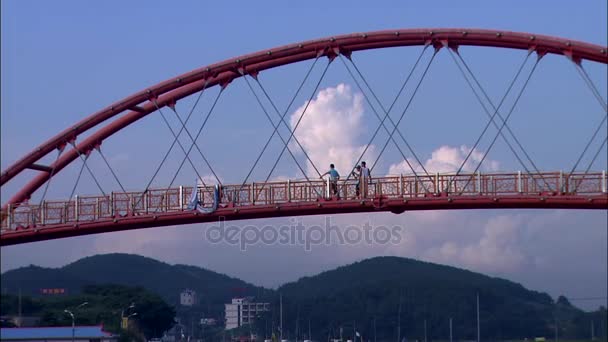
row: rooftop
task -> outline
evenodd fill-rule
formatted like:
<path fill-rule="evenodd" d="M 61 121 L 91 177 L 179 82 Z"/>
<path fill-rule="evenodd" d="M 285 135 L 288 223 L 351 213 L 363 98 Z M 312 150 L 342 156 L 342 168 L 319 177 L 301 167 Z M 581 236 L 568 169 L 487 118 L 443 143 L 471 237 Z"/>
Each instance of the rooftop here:
<path fill-rule="evenodd" d="M 72 335 L 72 326 L 66 327 L 36 327 L 14 328 L 0 328 L 0 340 L 19 340 L 42 339 L 71 339 Z M 111 337 L 112 334 L 103 330 L 103 326 L 75 326 L 74 333 L 75 338 L 88 339 L 96 338 Z"/>

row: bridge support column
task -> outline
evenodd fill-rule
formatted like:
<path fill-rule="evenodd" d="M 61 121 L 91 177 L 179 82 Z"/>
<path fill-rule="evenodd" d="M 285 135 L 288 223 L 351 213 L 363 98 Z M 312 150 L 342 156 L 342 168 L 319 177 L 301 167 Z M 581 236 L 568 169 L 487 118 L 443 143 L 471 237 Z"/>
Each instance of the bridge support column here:
<path fill-rule="evenodd" d="M 286 193 L 287 197 L 287 201 L 290 202 L 291 202 L 291 186 L 289 178 L 287 181 L 287 190 L 286 188 L 287 195 Z"/>
<path fill-rule="evenodd" d="M 607 183 L 608 183 L 607 179 L 607 175 L 605 170 L 602 170 L 602 191 L 603 193 L 607 193 L 608 192 Z"/>
<path fill-rule="evenodd" d="M 330 181 L 328 178 L 326 181 L 326 196 L 324 197 L 329 198 L 330 198 Z"/>
<path fill-rule="evenodd" d="M 440 192 L 439 189 L 439 173 L 436 173 L 435 176 L 435 186 L 434 184 L 435 189 L 434 189 L 436 194 L 438 194 Z"/>
<path fill-rule="evenodd" d="M 564 187 L 563 172 L 561 169 L 559 175 L 558 188 L 560 193 L 564 193 Z"/>
<path fill-rule="evenodd" d="M 114 192 L 111 192 L 109 202 L 110 200 L 109 206 L 110 204 L 110 213 L 111 217 L 114 217 L 115 215 L 114 198 Z"/>
<path fill-rule="evenodd" d="M 255 205 L 255 184 L 253 181 L 250 185 L 250 192 L 249 190 L 250 196 L 250 201 L 252 205 Z"/>
<path fill-rule="evenodd" d="M 77 194 L 75 197 L 74 209 L 75 221 L 79 221 L 79 199 Z"/>
<path fill-rule="evenodd" d="M 148 204 L 149 206 L 148 199 L 148 192 L 144 192 L 142 196 L 143 205 L 144 211 L 147 215 L 148 212 Z M 196 191 L 196 187 L 195 190 L 193 191 Z"/>
<path fill-rule="evenodd" d="M 40 221 L 41 225 L 44 225 L 45 223 L 46 201 L 44 201 L 41 203 L 40 212 Z M 36 224 L 34 215 L 32 215 L 32 223 L 35 224 Z"/>
<path fill-rule="evenodd" d="M 183 210 L 183 186 L 179 186 L 179 210 Z"/>
<path fill-rule="evenodd" d="M 12 219 L 13 214 L 11 206 L 12 206 L 9 202 L 7 209 L 7 227 L 10 231 L 11 227 Z"/>
<path fill-rule="evenodd" d="M 96 220 L 100 218 L 101 216 L 100 199 L 98 198 L 100 197 L 96 198 L 95 207 L 93 214 L 93 219 Z"/>
<path fill-rule="evenodd" d="M 522 185 L 522 178 L 521 171 L 518 171 L 517 174 L 517 190 L 520 194 L 521 193 L 523 192 Z"/>
<path fill-rule="evenodd" d="M 403 176 L 404 175 L 400 174 L 399 179 L 399 193 L 401 197 L 404 197 L 404 191 L 403 180 Z"/>
<path fill-rule="evenodd" d="M 477 173 L 477 191 L 478 193 L 482 193 L 482 186 L 481 177 L 481 173 L 479 170 Z"/>

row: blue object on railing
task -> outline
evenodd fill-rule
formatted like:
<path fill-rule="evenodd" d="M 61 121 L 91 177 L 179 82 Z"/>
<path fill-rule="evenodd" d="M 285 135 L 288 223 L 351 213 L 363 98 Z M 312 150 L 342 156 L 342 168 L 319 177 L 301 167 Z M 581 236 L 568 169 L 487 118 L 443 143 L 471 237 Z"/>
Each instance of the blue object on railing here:
<path fill-rule="evenodd" d="M 204 214 L 209 214 L 217 210 L 219 202 L 219 186 L 217 185 L 214 186 L 214 202 L 212 208 L 206 208 L 201 206 L 201 202 L 198 196 L 198 188 L 195 184 L 192 193 L 188 207 L 188 210 L 197 210 Z"/>

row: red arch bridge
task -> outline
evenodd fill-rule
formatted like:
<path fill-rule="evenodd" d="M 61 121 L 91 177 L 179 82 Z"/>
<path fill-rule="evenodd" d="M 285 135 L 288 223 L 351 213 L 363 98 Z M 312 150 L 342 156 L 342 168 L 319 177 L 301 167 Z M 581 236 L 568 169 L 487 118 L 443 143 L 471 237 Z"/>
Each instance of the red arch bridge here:
<path fill-rule="evenodd" d="M 351 34 L 303 42 L 266 50 L 203 67 L 147 88 L 92 114 L 48 140 L 3 171 L 0 180 L 2 186 L 29 169 L 37 172 L 2 205 L 0 242 L 2 246 L 74 236 L 141 228 L 215 221 L 221 218 L 231 220 L 307 215 L 385 211 L 396 213 L 413 210 L 502 208 L 529 208 L 608 209 L 607 176 L 606 171 L 592 171 L 591 167 L 606 145 L 606 138 L 594 154 L 592 143 L 606 134 L 606 101 L 583 66 L 583 62 L 608 64 L 607 47 L 565 39 L 526 33 L 472 29 L 408 29 Z M 257 101 L 275 129 L 268 141 L 278 135 L 284 146 L 278 159 L 295 144 L 302 149 L 309 165 L 322 176 L 294 133 L 308 106 L 304 107 L 295 126 L 290 127 L 274 104 L 257 77 L 263 71 L 306 60 L 313 60 L 305 81 L 319 60 L 328 61 L 310 98 L 314 95 L 331 62 L 341 60 L 371 107 L 380 122 L 364 152 L 381 129 L 387 132 L 388 138 L 381 153 L 391 141 L 398 149 L 412 172 L 391 176 L 375 177 L 359 187 L 351 175 L 338 181 L 335 194 L 329 180 L 307 176 L 297 158 L 293 158 L 306 179 L 277 181 L 269 181 L 273 168 L 263 182 L 249 179 L 251 172 L 239 184 L 223 184 L 199 146 L 197 140 L 213 110 L 212 106 L 196 135 L 185 127 L 190 115 L 184 120 L 177 113 L 175 105 L 178 101 L 197 93 L 201 96 L 205 89 L 219 87 L 218 96 L 235 79 L 244 78 L 252 92 L 251 84 L 258 84 L 279 118 L 272 120 L 258 96 Z M 603 119 L 594 131 L 574 166 L 566 171 L 540 171 L 513 132 L 508 121 L 536 66 L 545 55 L 560 55 L 570 60 L 602 108 Z M 479 139 L 493 126 L 497 131 L 487 151 L 475 167 L 465 166 L 477 144 L 469 152 L 457 171 L 446 173 L 428 172 L 398 127 L 434 58 L 441 51 L 447 51 L 465 78 L 487 116 L 487 123 Z M 184 153 L 183 165 L 195 148 L 217 181 L 215 185 L 201 183 L 195 187 L 169 185 L 165 188 L 150 188 L 156 172 L 142 191 L 127 191 L 101 151 L 101 145 L 108 138 L 151 113 L 158 113 L 165 118 L 162 110 L 175 112 L 181 126 L 177 133 L 169 126 L 174 138 L 168 153 L 177 143 Z M 389 117 L 390 109 L 383 106 L 353 60 L 353 53 L 364 50 L 417 45 L 421 51 L 401 89 L 410 81 L 414 82 L 414 90 L 398 120 Z M 460 52 L 462 45 L 523 50 L 525 58 L 504 95 L 517 94 L 510 110 L 501 108 L 503 101 L 493 104 Z M 100 187 L 101 196 L 73 196 L 74 190 L 68 200 L 53 200 L 45 197 L 51 180 L 67 166 L 77 161 L 81 162 L 80 175 L 85 168 L 95 178 L 86 161 L 91 153 L 100 153 L 121 191 L 106 192 Z M 498 138 L 505 141 L 523 167 L 520 172 L 481 172 L 479 167 Z M 192 141 L 188 149 L 178 139 L 182 132 Z M 423 71 L 417 83 L 409 78 L 417 67 Z M 58 151 L 57 158 L 47 165 L 41 162 L 54 151 Z M 580 163 L 584 154 L 594 157 L 586 168 Z M 418 65 L 425 53 L 431 56 L 425 68 Z M 281 136 L 278 129 L 283 124 L 289 132 L 288 138 Z M 529 62 L 533 64 L 526 76 L 522 66 Z M 34 193 L 41 194 L 39 200 L 31 200 Z M 408 154 L 398 147 L 406 145 Z M 516 80 L 523 84 L 516 90 Z M 258 158 L 250 170 L 257 166 Z"/>

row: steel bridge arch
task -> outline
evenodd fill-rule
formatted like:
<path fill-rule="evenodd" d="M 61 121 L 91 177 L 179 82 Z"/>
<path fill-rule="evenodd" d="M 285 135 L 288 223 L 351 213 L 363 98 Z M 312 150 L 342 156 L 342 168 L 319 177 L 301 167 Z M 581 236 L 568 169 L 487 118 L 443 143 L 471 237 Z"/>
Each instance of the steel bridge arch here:
<path fill-rule="evenodd" d="M 578 63 L 584 60 L 608 64 L 608 47 L 562 38 L 510 31 L 475 29 L 437 28 L 439 29 L 408 29 L 379 31 L 335 36 L 283 46 L 237 57 L 203 67 L 175 77 L 140 91 L 88 116 L 47 141 L 7 168 L 0 176 L 0 187 L 27 168 L 41 171 L 38 175 L 27 183 L 23 188 L 2 205 L 4 211 L 9 204 L 17 204 L 25 201 L 48 180 L 79 157 L 80 153 L 87 153 L 99 145 L 107 138 L 138 120 L 162 107 L 173 105 L 179 100 L 205 88 L 216 86 L 226 87 L 233 79 L 246 75 L 254 75 L 261 71 L 322 56 L 333 58 L 341 54 L 347 56 L 356 51 L 404 46 L 415 46 L 432 45 L 438 49 L 444 46 L 455 48 L 462 45 L 517 49 L 536 51 L 539 55 L 550 54 L 563 55 Z M 34 164 L 55 149 L 61 150 L 71 142 L 76 147 L 64 153 L 49 166 Z M 79 143 L 74 142 L 79 135 L 124 112 L 123 116 L 101 128 Z"/>

